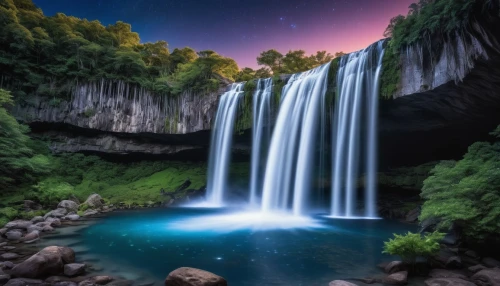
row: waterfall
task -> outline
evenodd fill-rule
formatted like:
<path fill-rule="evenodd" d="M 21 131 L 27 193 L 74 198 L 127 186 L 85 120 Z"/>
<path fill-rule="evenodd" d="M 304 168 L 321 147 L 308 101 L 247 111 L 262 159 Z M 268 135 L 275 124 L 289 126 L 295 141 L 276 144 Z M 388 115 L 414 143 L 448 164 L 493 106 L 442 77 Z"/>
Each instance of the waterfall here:
<path fill-rule="evenodd" d="M 254 206 L 258 205 L 258 193 L 262 188 L 262 178 L 264 174 L 262 166 L 262 163 L 267 156 L 267 148 L 269 145 L 272 121 L 271 123 L 271 117 L 273 82 L 271 77 L 267 79 L 259 79 L 257 82 L 257 88 L 253 95 L 253 114 L 252 137 L 251 173 L 250 184 L 250 204 Z"/>
<path fill-rule="evenodd" d="M 327 84 L 327 77 L 330 64 L 326 64 L 315 69 L 306 72 L 293 75 L 284 88 L 279 111 L 270 143 L 263 185 L 262 203 L 261 207 L 263 212 L 280 211 L 288 211 L 290 204 L 294 215 L 301 215 L 305 210 L 307 195 L 312 187 L 311 180 L 318 131 L 318 126 L 323 110 L 320 110 L 325 99 Z"/>
<path fill-rule="evenodd" d="M 226 189 L 232 145 L 232 139 L 239 101 L 243 94 L 243 88 L 245 83 L 238 83 L 232 85 L 229 91 L 228 91 L 221 96 L 212 133 L 210 148 L 207 191 L 207 202 L 212 205 L 217 206 L 223 205 L 224 196 Z"/>
<path fill-rule="evenodd" d="M 378 103 L 380 76 L 384 51 L 383 46 L 384 42 L 380 41 L 365 49 L 345 56 L 341 60 L 337 77 L 338 91 L 335 105 L 334 122 L 332 128 L 332 161 L 333 165 L 332 176 L 332 203 L 331 216 L 352 217 L 360 215 L 356 212 L 357 186 L 357 180 L 362 168 L 365 172 L 365 210 L 363 217 L 376 217 L 376 168 Z"/>

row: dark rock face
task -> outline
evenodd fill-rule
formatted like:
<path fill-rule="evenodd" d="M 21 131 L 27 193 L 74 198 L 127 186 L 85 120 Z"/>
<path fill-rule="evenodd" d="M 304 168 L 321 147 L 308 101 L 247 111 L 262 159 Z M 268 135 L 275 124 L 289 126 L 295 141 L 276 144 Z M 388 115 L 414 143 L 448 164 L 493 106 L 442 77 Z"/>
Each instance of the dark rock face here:
<path fill-rule="evenodd" d="M 496 268 L 492 268 L 494 269 L 485 269 L 478 272 L 471 277 L 472 279 L 476 284 L 476 285 L 483 286 L 493 286 L 500 285 L 500 269 Z"/>
<path fill-rule="evenodd" d="M 165 286 L 227 286 L 227 283 L 225 279 L 221 277 L 210 272 L 198 269 L 186 267 L 182 267 L 175 270 L 171 272 L 168 276 L 165 281 Z"/>
<path fill-rule="evenodd" d="M 496 56 L 487 61 L 479 61 L 471 72 L 465 77 L 463 82 L 457 84 L 449 82 L 430 91 L 406 96 L 380 103 L 379 147 L 381 167 L 403 165 L 416 165 L 442 159 L 458 159 L 466 153 L 468 146 L 477 141 L 486 141 L 491 139 L 488 134 L 500 123 L 500 56 Z"/>

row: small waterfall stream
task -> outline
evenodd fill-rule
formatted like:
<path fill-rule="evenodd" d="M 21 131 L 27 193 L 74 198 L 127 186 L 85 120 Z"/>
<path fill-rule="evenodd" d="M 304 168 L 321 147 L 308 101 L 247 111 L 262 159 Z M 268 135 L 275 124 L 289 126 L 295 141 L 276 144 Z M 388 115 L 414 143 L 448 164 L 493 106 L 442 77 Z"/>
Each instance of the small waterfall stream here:
<path fill-rule="evenodd" d="M 365 193 L 365 217 L 375 217 L 376 170 L 377 134 L 379 83 L 383 55 L 384 53 L 383 40 L 365 49 L 345 56 L 341 60 L 337 77 L 338 87 L 338 95 L 335 106 L 334 121 L 332 128 L 333 167 L 332 176 L 332 204 L 331 215 L 337 217 L 350 217 L 359 216 L 356 210 L 357 184 L 360 168 L 364 168 L 366 172 Z M 366 135 L 362 134 L 363 129 L 367 130 Z"/>
<path fill-rule="evenodd" d="M 280 108 L 270 143 L 264 179 L 261 211 L 267 212 L 274 211 L 287 211 L 291 202 L 294 215 L 303 214 L 306 204 L 307 194 L 311 188 L 311 179 L 314 161 L 314 156 L 318 131 L 318 124 L 320 120 L 322 102 L 326 93 L 328 72 L 330 64 L 326 64 L 315 69 L 306 72 L 293 75 L 283 89 L 283 95 Z"/>
<path fill-rule="evenodd" d="M 267 153 L 271 136 L 272 116 L 272 94 L 273 82 L 271 77 L 267 79 L 259 79 L 257 82 L 257 88 L 253 95 L 253 119 L 251 163 L 250 197 L 250 203 L 252 206 L 256 206 L 260 203 L 258 197 L 259 190 L 262 190 L 263 178 L 264 174 L 262 164 L 267 157 Z"/>
<path fill-rule="evenodd" d="M 238 83 L 232 85 L 229 91 L 223 94 L 220 100 L 212 133 L 210 148 L 208 171 L 207 197 L 207 201 L 210 205 L 217 206 L 222 206 L 224 203 L 224 196 L 227 186 L 227 179 L 229 171 L 230 158 L 232 146 L 233 131 L 237 113 L 239 101 L 244 92 L 243 89 L 245 83 Z"/>

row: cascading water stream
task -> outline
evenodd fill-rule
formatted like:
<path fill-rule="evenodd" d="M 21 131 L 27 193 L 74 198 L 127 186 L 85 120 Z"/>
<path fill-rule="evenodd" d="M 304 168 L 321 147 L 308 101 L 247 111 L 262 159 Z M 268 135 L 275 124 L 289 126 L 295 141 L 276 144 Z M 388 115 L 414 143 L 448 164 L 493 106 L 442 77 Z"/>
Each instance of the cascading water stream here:
<path fill-rule="evenodd" d="M 263 169 L 261 165 L 267 156 L 267 149 L 269 145 L 272 121 L 271 123 L 271 106 L 273 82 L 271 77 L 267 79 L 259 79 L 257 82 L 257 88 L 253 95 L 253 107 L 252 146 L 251 169 L 250 192 L 250 202 L 251 206 L 255 206 L 259 205 L 258 197 L 258 193 L 262 186 Z"/>
<path fill-rule="evenodd" d="M 293 75 L 283 89 L 283 94 L 279 111 L 270 143 L 265 173 L 261 208 L 263 212 L 288 211 L 291 204 L 294 215 L 300 215 L 304 213 L 308 193 L 312 186 L 311 181 L 318 130 L 318 124 L 321 117 L 322 108 L 326 93 L 328 72 L 330 64 L 326 64 L 315 69 L 306 72 Z"/>
<path fill-rule="evenodd" d="M 364 167 L 366 172 L 365 191 L 365 212 L 362 216 L 370 218 L 376 217 L 376 168 L 378 103 L 380 76 L 384 51 L 383 44 L 385 42 L 381 41 L 363 50 L 344 56 L 341 60 L 337 77 L 338 89 L 338 96 L 335 104 L 334 123 L 332 127 L 332 159 L 333 163 L 332 178 L 332 204 L 331 215 L 335 217 L 352 217 L 359 216 L 356 211 L 357 183 L 360 168 Z M 362 134 L 362 130 L 366 130 L 366 134 Z"/>
<path fill-rule="evenodd" d="M 227 186 L 227 181 L 229 170 L 230 159 L 232 144 L 233 131 L 237 113 L 239 101 L 243 94 L 243 88 L 245 83 L 238 83 L 232 85 L 229 91 L 223 94 L 220 99 L 212 134 L 210 147 L 207 192 L 207 203 L 213 206 L 222 206 L 224 202 L 224 196 Z"/>

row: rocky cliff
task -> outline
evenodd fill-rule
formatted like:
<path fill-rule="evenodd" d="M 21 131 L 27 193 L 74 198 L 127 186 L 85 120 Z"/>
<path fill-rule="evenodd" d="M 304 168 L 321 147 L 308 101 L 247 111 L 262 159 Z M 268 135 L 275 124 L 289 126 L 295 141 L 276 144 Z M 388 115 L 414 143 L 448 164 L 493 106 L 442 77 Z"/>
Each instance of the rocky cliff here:
<path fill-rule="evenodd" d="M 463 80 L 475 66 L 478 60 L 486 60 L 490 59 L 492 53 L 500 53 L 500 46 L 495 35 L 489 29 L 485 29 L 483 25 L 478 22 L 471 22 L 469 30 L 457 31 L 453 34 L 442 40 L 436 43 L 428 41 L 407 47 L 401 54 L 401 80 L 399 84 L 399 89 L 394 96 L 397 97 L 431 90 L 436 88 L 451 81 L 458 83 L 463 81 Z"/>
<path fill-rule="evenodd" d="M 17 104 L 11 111 L 17 119 L 30 125 L 35 135 L 51 138 L 51 149 L 55 152 L 93 152 L 115 154 L 176 154 L 183 151 L 199 148 L 205 149 L 209 144 L 211 123 L 214 119 L 220 95 L 227 89 L 224 85 L 217 92 L 198 94 L 187 91 L 175 97 L 160 96 L 152 94 L 145 89 L 119 81 L 103 81 L 77 84 L 67 100 L 35 96 Z"/>
<path fill-rule="evenodd" d="M 151 94 L 145 89 L 119 81 L 112 81 L 102 80 L 98 82 L 78 84 L 73 90 L 69 100 L 56 100 L 44 97 L 33 97 L 15 107 L 12 111 L 17 118 L 28 123 L 38 122 L 53 123 L 64 123 L 80 127 L 112 132 L 133 133 L 140 133 L 185 134 L 210 129 L 211 123 L 216 111 L 219 96 L 224 90 L 217 92 L 205 94 L 194 94 L 190 92 L 185 92 L 176 97 L 159 96 Z"/>

